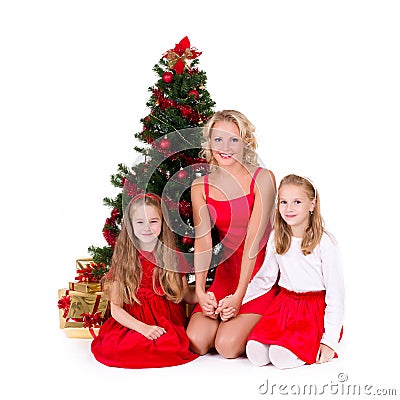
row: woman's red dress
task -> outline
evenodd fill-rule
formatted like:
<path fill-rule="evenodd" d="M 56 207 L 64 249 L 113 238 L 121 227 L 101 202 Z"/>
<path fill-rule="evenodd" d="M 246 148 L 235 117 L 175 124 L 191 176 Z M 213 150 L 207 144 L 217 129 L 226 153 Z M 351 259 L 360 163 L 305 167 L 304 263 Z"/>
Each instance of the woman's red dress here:
<path fill-rule="evenodd" d="M 239 281 L 244 247 L 249 222 L 253 208 L 255 195 L 254 190 L 255 180 L 262 167 L 258 167 L 254 173 L 250 187 L 250 193 L 244 196 L 230 200 L 222 201 L 213 199 L 209 195 L 209 188 L 208 175 L 204 176 L 204 184 L 206 199 L 211 219 L 218 231 L 223 247 L 222 262 L 217 266 L 214 280 L 208 290 L 215 294 L 217 301 L 235 292 Z M 239 314 L 254 313 L 262 315 L 278 292 L 278 287 L 276 284 L 269 292 L 241 306 Z M 259 251 L 253 270 L 252 277 L 257 273 L 261 266 L 265 257 L 266 245 L 272 228 L 269 222 L 260 241 Z M 192 312 L 201 312 L 201 307 L 197 304 Z"/>

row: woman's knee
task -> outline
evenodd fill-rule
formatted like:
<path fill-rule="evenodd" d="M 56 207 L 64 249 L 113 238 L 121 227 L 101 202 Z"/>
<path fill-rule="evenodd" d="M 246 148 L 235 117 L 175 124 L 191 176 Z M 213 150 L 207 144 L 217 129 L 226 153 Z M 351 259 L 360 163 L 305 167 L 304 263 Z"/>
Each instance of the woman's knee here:
<path fill-rule="evenodd" d="M 199 333 L 193 332 L 188 331 L 187 333 L 189 340 L 189 346 L 191 351 L 197 354 L 201 355 L 205 355 L 212 348 L 212 344 L 210 340 L 201 335 L 197 334 Z"/>
<path fill-rule="evenodd" d="M 212 322 L 210 325 L 209 321 L 202 321 L 201 317 L 196 319 L 196 317 L 190 321 L 186 331 L 187 335 L 189 339 L 190 346 L 190 350 L 200 355 L 206 354 L 210 349 L 214 347 L 214 343 L 216 327 L 215 329 Z"/>
<path fill-rule="evenodd" d="M 229 321 L 221 324 L 218 330 L 215 341 L 215 347 L 219 354 L 226 358 L 236 358 L 246 353 L 245 352 L 246 340 L 251 331 L 261 317 L 261 316 L 254 314 L 243 314 L 245 315 L 240 315 Z"/>
<path fill-rule="evenodd" d="M 234 335 L 218 335 L 215 342 L 215 347 L 218 353 L 225 358 L 236 358 L 244 354 L 245 350 L 245 339 L 238 337 Z"/>

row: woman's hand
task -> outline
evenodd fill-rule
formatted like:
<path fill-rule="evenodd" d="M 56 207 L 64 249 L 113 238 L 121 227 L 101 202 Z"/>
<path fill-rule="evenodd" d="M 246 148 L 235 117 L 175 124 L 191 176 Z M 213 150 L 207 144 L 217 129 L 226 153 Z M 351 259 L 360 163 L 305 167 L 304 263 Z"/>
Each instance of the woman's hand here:
<path fill-rule="evenodd" d="M 236 294 L 232 294 L 234 295 L 229 295 L 219 301 L 218 306 L 215 312 L 220 315 L 221 320 L 225 322 L 232 318 L 236 317 L 241 307 L 242 297 Z"/>
<path fill-rule="evenodd" d="M 327 362 L 333 359 L 335 354 L 334 350 L 330 348 L 330 347 L 326 345 L 321 343 L 320 346 L 317 356 L 316 361 L 317 364 L 321 364 L 325 362 Z"/>
<path fill-rule="evenodd" d="M 197 297 L 202 310 L 204 315 L 213 319 L 217 318 L 216 310 L 218 305 L 217 301 L 213 292 L 203 292 L 201 293 L 197 293 Z"/>
<path fill-rule="evenodd" d="M 166 330 L 161 327 L 144 324 L 139 328 L 137 330 L 138 332 L 148 339 L 153 340 L 154 340 L 166 333 Z"/>

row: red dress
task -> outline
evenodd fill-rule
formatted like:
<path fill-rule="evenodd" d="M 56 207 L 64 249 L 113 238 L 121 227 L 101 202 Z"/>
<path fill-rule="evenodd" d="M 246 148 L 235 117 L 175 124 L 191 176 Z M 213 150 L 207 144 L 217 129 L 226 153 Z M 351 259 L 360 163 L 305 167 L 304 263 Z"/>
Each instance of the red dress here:
<path fill-rule="evenodd" d="M 155 340 L 148 339 L 138 332 L 123 326 L 110 316 L 100 328 L 98 336 L 92 342 L 91 349 L 94 356 L 99 362 L 109 366 L 125 368 L 152 368 L 172 366 L 184 364 L 197 358 L 199 356 L 189 351 L 189 341 L 185 331 L 187 319 L 183 303 L 177 304 L 167 300 L 165 296 L 156 294 L 153 289 L 152 274 L 155 264 L 148 259 L 153 255 L 149 253 L 139 254 L 143 271 L 142 280 L 137 295 L 141 303 L 125 304 L 124 309 L 135 318 L 147 324 L 163 327 L 167 332 Z"/>
<path fill-rule="evenodd" d="M 239 280 L 244 246 L 249 222 L 254 203 L 255 196 L 254 191 L 255 180 L 262 167 L 258 167 L 253 175 L 250 187 L 250 193 L 244 196 L 230 200 L 216 200 L 209 197 L 209 190 L 208 175 L 204 176 L 204 184 L 206 200 L 208 207 L 211 219 L 218 231 L 223 247 L 222 262 L 217 266 L 214 280 L 208 291 L 213 292 L 218 301 L 228 295 L 232 294 L 236 291 Z M 269 292 L 241 306 L 239 313 L 244 314 L 250 313 L 263 314 L 271 302 L 278 292 L 277 283 Z M 259 251 L 256 260 L 251 278 L 255 275 L 262 265 L 265 255 L 267 241 L 272 229 L 271 225 L 269 222 L 260 243 Z M 201 307 L 197 304 L 192 312 L 201 312 Z"/>

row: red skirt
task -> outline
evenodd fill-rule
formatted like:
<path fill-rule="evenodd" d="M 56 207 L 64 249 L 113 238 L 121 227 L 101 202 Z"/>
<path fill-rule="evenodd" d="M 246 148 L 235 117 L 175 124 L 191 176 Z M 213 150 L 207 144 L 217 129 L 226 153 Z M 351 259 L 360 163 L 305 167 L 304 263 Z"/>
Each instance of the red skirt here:
<path fill-rule="evenodd" d="M 254 340 L 265 344 L 278 345 L 283 347 L 291 351 L 307 364 L 311 364 L 315 363 L 324 331 L 325 301 L 325 291 L 308 292 L 302 293 L 293 292 L 281 287 L 279 293 L 261 319 L 254 328 L 247 340 Z"/>
<path fill-rule="evenodd" d="M 138 295 L 142 304 L 126 304 L 124 307 L 127 312 L 137 319 L 149 325 L 156 325 L 164 328 L 167 332 L 155 340 L 148 339 L 139 333 L 120 324 L 112 317 L 108 318 L 101 327 L 98 335 L 91 344 L 91 349 L 94 356 L 98 361 L 108 366 L 114 367 L 140 369 L 145 368 L 156 368 L 174 366 L 184 364 L 196 359 L 199 355 L 192 353 L 189 349 L 189 341 L 185 329 L 187 320 L 183 303 L 177 304 L 167 300 L 164 296 L 160 296 L 149 290 L 139 290 Z"/>

